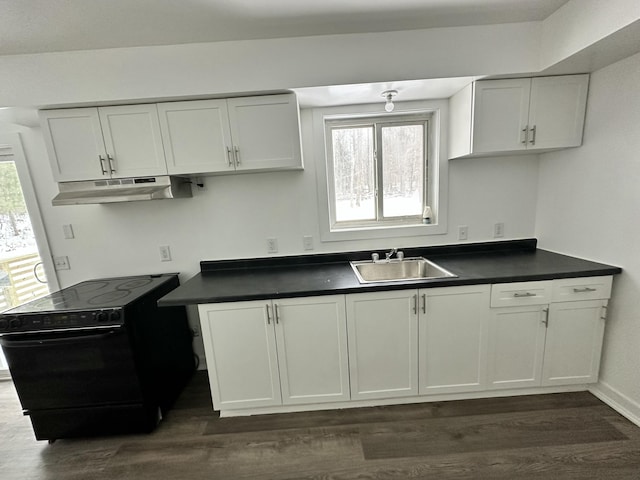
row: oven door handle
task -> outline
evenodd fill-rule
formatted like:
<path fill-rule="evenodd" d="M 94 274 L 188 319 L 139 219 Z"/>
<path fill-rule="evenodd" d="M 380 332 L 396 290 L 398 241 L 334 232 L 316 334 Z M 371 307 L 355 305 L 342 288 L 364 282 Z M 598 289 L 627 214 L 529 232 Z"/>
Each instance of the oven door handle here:
<path fill-rule="evenodd" d="M 106 332 L 97 334 L 93 333 L 89 334 L 68 337 L 52 338 L 47 338 L 38 340 L 34 339 L 23 340 L 23 339 L 18 340 L 7 337 L 0 337 L 0 345 L 8 347 L 34 347 L 46 345 L 70 345 L 89 341 L 106 339 L 123 330 L 122 327 L 115 327 Z"/>

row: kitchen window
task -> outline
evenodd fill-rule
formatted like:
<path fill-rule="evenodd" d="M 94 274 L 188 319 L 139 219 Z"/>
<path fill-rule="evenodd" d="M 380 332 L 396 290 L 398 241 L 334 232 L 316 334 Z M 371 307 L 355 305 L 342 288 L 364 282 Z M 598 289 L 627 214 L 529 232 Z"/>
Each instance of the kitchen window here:
<path fill-rule="evenodd" d="M 380 105 L 363 105 L 314 109 L 312 113 L 317 156 L 316 167 L 319 197 L 320 236 L 322 241 L 353 240 L 446 234 L 447 168 L 445 139 L 448 106 L 446 101 L 434 101 L 408 102 L 400 106 L 394 114 L 380 112 Z M 426 206 L 431 212 L 427 222 L 423 218 Z"/>
<path fill-rule="evenodd" d="M 328 171 L 331 183 L 330 187 L 332 222 L 334 229 L 364 226 L 375 226 L 422 223 L 422 214 L 427 203 L 428 167 L 428 142 L 429 116 L 379 117 L 327 121 L 326 127 Z"/>

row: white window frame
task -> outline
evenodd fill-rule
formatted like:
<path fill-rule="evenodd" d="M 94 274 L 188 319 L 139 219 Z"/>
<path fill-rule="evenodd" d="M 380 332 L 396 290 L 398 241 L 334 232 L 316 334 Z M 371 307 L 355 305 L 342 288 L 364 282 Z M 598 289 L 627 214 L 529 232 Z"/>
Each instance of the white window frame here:
<path fill-rule="evenodd" d="M 320 241 L 337 241 L 447 234 L 447 207 L 448 167 L 446 145 L 448 118 L 448 104 L 446 100 L 432 100 L 428 101 L 396 103 L 396 110 L 392 113 L 386 113 L 383 109 L 384 104 L 347 106 L 322 108 L 312 110 L 313 122 L 315 162 L 319 202 Z M 341 222 L 336 225 L 332 190 L 334 186 L 332 174 L 331 142 L 328 136 L 327 122 L 370 117 L 383 116 L 390 119 L 411 116 L 429 116 L 427 163 L 427 204 L 433 209 L 432 224 L 416 223 L 415 218 L 409 222 L 393 221 L 362 224 Z"/>
<path fill-rule="evenodd" d="M 363 117 L 344 119 L 329 119 L 325 120 L 326 136 L 326 151 L 328 178 L 335 179 L 335 164 L 333 154 L 333 140 L 331 134 L 333 130 L 363 127 L 371 128 L 373 132 L 374 151 L 371 161 L 374 172 L 374 193 L 375 219 L 344 221 L 337 221 L 337 201 L 334 181 L 328 181 L 329 205 L 329 211 L 332 229 L 339 230 L 362 227 L 373 227 L 397 225 L 413 225 L 422 223 L 422 212 L 425 205 L 429 205 L 428 167 L 429 163 L 429 133 L 431 128 L 432 118 L 431 112 L 418 115 L 403 115 Z M 423 145 L 424 149 L 423 168 L 426 174 L 422 180 L 424 196 L 421 200 L 422 205 L 418 214 L 410 216 L 384 217 L 383 212 L 384 205 L 383 182 L 384 159 L 382 141 L 382 128 L 401 125 L 424 125 Z"/>

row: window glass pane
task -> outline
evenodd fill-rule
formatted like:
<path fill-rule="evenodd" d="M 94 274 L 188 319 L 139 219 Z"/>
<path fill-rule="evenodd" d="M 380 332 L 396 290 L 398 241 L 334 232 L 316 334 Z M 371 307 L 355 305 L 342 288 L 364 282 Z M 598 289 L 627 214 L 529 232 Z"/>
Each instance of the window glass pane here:
<path fill-rule="evenodd" d="M 425 179 L 424 144 L 424 124 L 418 125 L 383 126 L 381 130 L 382 138 L 383 179 L 383 214 L 384 218 L 404 216 L 418 216 L 422 215 Z"/>
<path fill-rule="evenodd" d="M 376 218 L 375 207 L 375 180 L 373 156 L 374 148 L 374 137 L 372 127 L 354 127 L 350 128 L 336 128 L 332 130 L 334 185 L 336 208 L 336 221 L 370 220 Z"/>

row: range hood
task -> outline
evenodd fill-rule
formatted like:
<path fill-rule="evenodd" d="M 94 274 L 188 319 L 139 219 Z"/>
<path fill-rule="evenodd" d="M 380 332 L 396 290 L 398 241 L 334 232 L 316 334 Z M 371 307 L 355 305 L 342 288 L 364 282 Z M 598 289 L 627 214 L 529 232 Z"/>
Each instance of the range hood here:
<path fill-rule="evenodd" d="M 67 205 L 90 204 L 110 203 L 160 199 L 193 197 L 189 178 L 169 176 L 153 176 L 151 177 L 142 177 L 58 183 L 60 192 L 52 201 L 53 206 Z"/>

